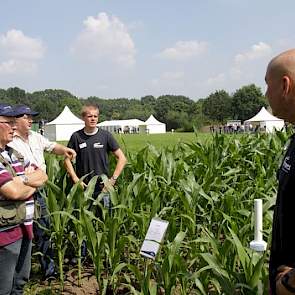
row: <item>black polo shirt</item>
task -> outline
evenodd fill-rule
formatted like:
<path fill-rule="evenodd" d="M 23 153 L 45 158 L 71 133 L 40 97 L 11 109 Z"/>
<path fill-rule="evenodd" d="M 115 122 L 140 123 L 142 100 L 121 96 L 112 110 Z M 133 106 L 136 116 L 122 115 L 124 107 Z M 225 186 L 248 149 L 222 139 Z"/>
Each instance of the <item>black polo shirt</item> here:
<path fill-rule="evenodd" d="M 85 134 L 84 129 L 82 129 L 73 133 L 67 146 L 75 150 L 77 154 L 76 161 L 76 173 L 79 178 L 91 172 L 91 175 L 86 178 L 85 181 L 87 184 L 93 176 L 98 175 L 105 174 L 109 176 L 109 168 L 108 153 L 116 151 L 120 147 L 110 132 L 100 129 L 99 128 L 96 134 L 90 135 Z"/>
<path fill-rule="evenodd" d="M 275 278 L 277 274 L 277 268 L 281 265 L 287 265 L 291 267 L 295 267 L 295 189 L 295 135 L 291 135 L 290 142 L 277 174 L 279 183 L 276 204 L 273 218 L 272 239 L 270 263 L 269 269 L 270 275 L 270 281 L 272 292 L 272 294 L 275 294 Z"/>

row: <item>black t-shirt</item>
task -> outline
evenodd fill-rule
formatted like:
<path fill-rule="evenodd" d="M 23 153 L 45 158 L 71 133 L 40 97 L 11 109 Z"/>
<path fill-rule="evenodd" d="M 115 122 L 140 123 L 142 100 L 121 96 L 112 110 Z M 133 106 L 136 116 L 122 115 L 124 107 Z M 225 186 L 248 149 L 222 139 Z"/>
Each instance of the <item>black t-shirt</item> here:
<path fill-rule="evenodd" d="M 295 134 L 290 139 L 290 143 L 277 174 L 279 183 L 278 191 L 275 209 L 273 218 L 272 239 L 269 273 L 270 271 L 270 279 L 272 294 L 275 294 L 275 278 L 277 274 L 277 268 L 281 265 L 285 264 L 291 267 L 295 267 L 295 189 Z"/>
<path fill-rule="evenodd" d="M 100 129 L 99 128 L 97 133 L 93 135 L 88 135 L 84 133 L 84 129 L 82 129 L 73 133 L 67 146 L 75 150 L 77 154 L 76 161 L 76 173 L 79 178 L 86 174 L 93 172 L 84 181 L 87 183 L 93 176 L 98 175 L 104 174 L 109 175 L 108 152 L 112 151 L 116 151 L 119 147 L 118 143 L 111 134 L 107 131 Z"/>

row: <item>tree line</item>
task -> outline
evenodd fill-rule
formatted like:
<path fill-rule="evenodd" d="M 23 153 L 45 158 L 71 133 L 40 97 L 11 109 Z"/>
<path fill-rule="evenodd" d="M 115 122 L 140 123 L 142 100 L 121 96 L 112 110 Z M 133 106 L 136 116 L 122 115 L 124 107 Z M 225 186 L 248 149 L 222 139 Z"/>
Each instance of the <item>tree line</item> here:
<path fill-rule="evenodd" d="M 160 121 L 166 124 L 167 130 L 174 129 L 180 131 L 192 131 L 194 127 L 199 128 L 205 125 L 214 124 L 223 124 L 229 119 L 238 119 L 243 121 L 255 115 L 260 109 L 263 106 L 267 107 L 267 102 L 260 88 L 253 84 L 250 84 L 237 89 L 234 93 L 230 94 L 224 90 L 218 90 L 211 94 L 207 97 L 194 100 L 188 97 L 179 95 L 163 95 L 156 97 L 150 95 L 142 97 L 138 99 L 132 98 L 125 98 L 109 99 L 92 96 L 85 99 L 77 97 L 65 90 L 55 89 L 48 89 L 31 93 L 17 87 L 13 87 L 6 89 L 0 89 L 0 103 L 21 104 L 25 104 L 39 112 L 37 119 L 42 119 L 46 121 L 52 121 L 63 109 L 67 105 L 73 113 L 79 116 L 83 104 L 91 102 L 99 105 L 100 111 L 100 121 L 109 120 L 129 119 L 136 118 L 144 121 L 152 114 Z"/>

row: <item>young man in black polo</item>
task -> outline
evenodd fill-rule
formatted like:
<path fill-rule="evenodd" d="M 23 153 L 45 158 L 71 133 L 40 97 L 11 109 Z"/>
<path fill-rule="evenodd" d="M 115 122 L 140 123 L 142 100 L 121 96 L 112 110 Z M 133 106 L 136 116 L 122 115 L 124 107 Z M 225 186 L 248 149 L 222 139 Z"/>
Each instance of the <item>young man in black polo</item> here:
<path fill-rule="evenodd" d="M 117 179 L 120 175 L 127 161 L 125 156 L 112 134 L 107 131 L 98 128 L 97 126 L 99 115 L 99 108 L 95 105 L 87 105 L 82 108 L 82 118 L 85 123 L 85 127 L 82 129 L 73 133 L 68 144 L 68 147 L 76 151 L 77 155 L 76 160 L 76 167 L 74 168 L 70 159 L 68 158 L 65 159 L 65 166 L 74 183 L 78 182 L 80 178 L 86 174 L 91 173 L 89 176 L 84 179 L 83 186 L 86 186 L 89 181 L 93 176 L 105 174 L 109 177 L 109 184 L 115 185 Z M 117 163 L 115 169 L 112 174 L 109 173 L 108 152 L 112 152 L 117 159 Z M 102 189 L 98 182 L 95 189 L 95 195 L 98 195 Z"/>
<path fill-rule="evenodd" d="M 68 172 L 74 183 L 78 182 L 80 178 L 86 174 L 92 173 L 84 179 L 83 186 L 87 186 L 87 184 L 92 177 L 96 175 L 100 175 L 104 174 L 109 176 L 109 182 L 111 185 L 115 185 L 117 179 L 120 175 L 127 161 L 125 156 L 112 134 L 107 131 L 98 128 L 97 126 L 99 113 L 99 108 L 95 105 L 87 105 L 82 108 L 82 118 L 85 123 L 85 127 L 84 128 L 73 133 L 68 144 L 68 147 L 76 151 L 77 155 L 76 160 L 76 167 L 74 168 L 70 159 L 66 158 L 65 161 L 65 165 Z M 115 156 L 117 160 L 117 164 L 112 174 L 109 173 L 108 152 L 112 152 Z M 98 182 L 94 192 L 97 196 L 101 192 L 101 188 Z"/>
<path fill-rule="evenodd" d="M 74 183 L 77 183 L 82 176 L 89 174 L 82 183 L 82 187 L 86 187 L 89 181 L 93 176 L 105 174 L 109 177 L 108 185 L 114 186 L 127 161 L 125 156 L 115 139 L 113 138 L 112 134 L 107 131 L 98 128 L 97 126 L 99 115 L 99 108 L 95 105 L 87 105 L 82 108 L 81 116 L 85 124 L 84 128 L 73 133 L 68 143 L 68 147 L 76 151 L 77 156 L 76 157 L 75 170 L 69 157 L 65 159 L 65 166 L 70 176 Z M 109 151 L 113 153 L 117 159 L 117 163 L 114 171 L 110 178 L 109 170 L 108 155 Z M 95 198 L 104 189 L 100 179 L 96 183 L 94 194 Z M 86 257 L 86 247 L 85 242 L 82 245 L 82 256 Z M 75 263 L 75 258 L 73 258 L 71 263 Z"/>

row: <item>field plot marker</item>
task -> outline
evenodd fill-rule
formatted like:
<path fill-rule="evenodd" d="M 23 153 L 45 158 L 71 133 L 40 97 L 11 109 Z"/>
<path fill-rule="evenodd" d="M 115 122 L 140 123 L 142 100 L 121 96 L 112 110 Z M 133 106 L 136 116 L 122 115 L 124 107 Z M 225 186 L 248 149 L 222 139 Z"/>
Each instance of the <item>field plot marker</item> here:
<path fill-rule="evenodd" d="M 255 199 L 254 202 L 254 240 L 250 242 L 250 248 L 258 252 L 262 252 L 266 250 L 267 244 L 263 239 L 263 215 L 262 200 L 260 199 Z"/>
<path fill-rule="evenodd" d="M 155 260 L 157 254 L 159 250 L 160 246 L 164 239 L 164 237 L 166 233 L 169 222 L 158 218 L 152 218 L 151 222 L 148 229 L 146 236 L 141 248 L 140 253 L 143 256 Z"/>

